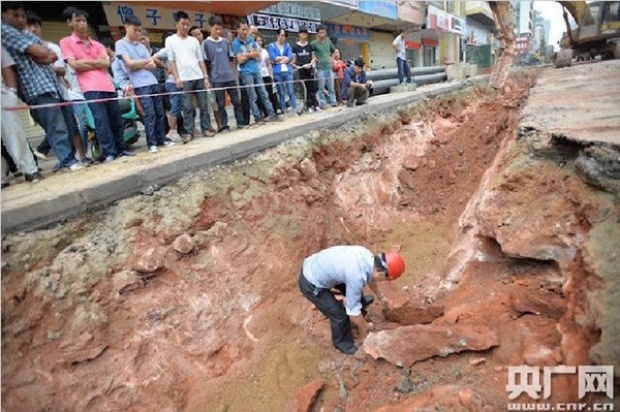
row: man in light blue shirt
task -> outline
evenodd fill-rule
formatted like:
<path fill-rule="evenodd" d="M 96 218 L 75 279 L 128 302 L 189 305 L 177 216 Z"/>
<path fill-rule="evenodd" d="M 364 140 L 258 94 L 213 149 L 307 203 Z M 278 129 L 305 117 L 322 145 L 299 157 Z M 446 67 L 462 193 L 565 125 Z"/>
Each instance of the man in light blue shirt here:
<path fill-rule="evenodd" d="M 239 71 L 243 84 L 246 88 L 251 112 L 254 117 L 256 122 L 266 122 L 274 120 L 280 120 L 276 115 L 265 88 L 256 59 L 260 57 L 260 51 L 258 46 L 252 37 L 248 35 L 248 23 L 240 20 L 238 23 L 238 35 L 232 43 L 232 47 L 233 53 L 239 64 Z M 260 111 L 257 104 L 257 93 L 268 113 L 268 118 L 262 118 Z"/>
<path fill-rule="evenodd" d="M 157 67 L 146 47 L 139 41 L 141 33 L 141 21 L 135 16 L 127 16 L 125 20 L 126 36 L 118 41 L 115 48 L 117 57 L 128 77 L 130 83 L 133 87 L 135 93 L 139 98 L 144 110 L 144 116 L 143 120 L 148 147 L 151 153 L 158 153 L 157 145 L 173 145 L 165 140 L 165 112 L 162 97 L 159 93 L 158 81 L 152 71 Z"/>
<path fill-rule="evenodd" d="M 392 280 L 401 276 L 405 269 L 404 260 L 399 253 L 391 252 L 375 255 L 365 247 L 359 246 L 334 246 L 309 256 L 304 261 L 299 280 L 299 286 L 303 295 L 309 300 L 326 316 L 330 319 L 333 345 L 344 354 L 354 354 L 357 350 L 352 337 L 350 320 L 352 320 L 365 335 L 373 327 L 365 319 L 363 315 L 363 308 L 373 301 L 368 297 L 363 297 L 363 288 L 367 285 L 381 298 L 376 282 L 386 280 Z M 338 289 L 345 295 L 344 306 L 336 300 L 332 288 Z"/>

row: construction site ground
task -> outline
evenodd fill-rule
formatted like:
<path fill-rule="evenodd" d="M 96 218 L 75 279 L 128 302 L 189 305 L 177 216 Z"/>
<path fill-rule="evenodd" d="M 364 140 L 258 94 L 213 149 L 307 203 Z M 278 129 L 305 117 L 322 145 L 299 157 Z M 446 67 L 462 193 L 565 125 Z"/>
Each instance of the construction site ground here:
<path fill-rule="evenodd" d="M 562 403 L 609 404 L 619 411 L 618 386 L 612 399 L 601 391 L 579 398 L 577 373 L 555 376 L 549 398 L 532 399 L 526 392 L 513 399 L 506 387 L 511 366 L 610 365 L 620 374 L 620 310 L 616 302 L 620 288 L 620 162 L 620 62 L 595 62 L 558 70 L 550 68 L 513 71 L 502 94 L 485 87 L 486 78 L 424 87 L 415 92 L 373 97 L 367 106 L 334 110 L 207 139 L 74 173 L 55 175 L 36 185 L 17 185 L 2 193 L 2 411 L 203 411 L 207 412 L 294 411 L 499 411 L 519 403 Z M 376 327 L 366 338 L 353 330 L 361 350 L 354 356 L 342 354 L 331 345 L 329 322 L 301 294 L 296 283 L 304 257 L 335 244 L 360 244 L 378 252 L 400 244 L 408 268 L 402 277 L 381 287 L 389 302 L 384 309 L 375 301 L 367 315 Z"/>

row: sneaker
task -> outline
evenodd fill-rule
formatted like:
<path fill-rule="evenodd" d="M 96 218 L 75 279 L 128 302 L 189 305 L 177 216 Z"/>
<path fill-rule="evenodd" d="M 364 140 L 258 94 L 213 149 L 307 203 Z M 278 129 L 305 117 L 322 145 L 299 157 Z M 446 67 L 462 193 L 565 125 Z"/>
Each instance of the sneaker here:
<path fill-rule="evenodd" d="M 88 167 L 94 164 L 94 160 L 86 156 L 80 159 L 81 164 L 86 167 Z"/>
<path fill-rule="evenodd" d="M 203 133 L 204 138 L 205 137 L 213 137 L 217 134 L 215 132 L 211 130 L 208 130 Z"/>
<path fill-rule="evenodd" d="M 242 130 L 248 127 L 248 125 L 240 124 L 238 126 L 237 124 L 237 129 L 240 130 Z"/>
<path fill-rule="evenodd" d="M 55 173 L 61 170 L 61 168 L 60 164 L 57 163 L 52 169 L 52 173 Z"/>
<path fill-rule="evenodd" d="M 135 156 L 135 153 L 133 151 L 127 150 L 122 150 L 118 157 L 120 157 L 124 156 L 131 157 Z"/>
<path fill-rule="evenodd" d="M 177 131 L 170 131 L 166 136 L 167 139 L 173 142 L 177 143 L 182 142 L 182 139 L 180 135 Z"/>
<path fill-rule="evenodd" d="M 116 158 L 116 157 L 112 155 L 107 155 L 104 160 L 103 163 L 106 164 L 104 163 L 109 163 L 117 159 Z"/>
<path fill-rule="evenodd" d="M 67 168 L 71 171 L 77 171 L 83 169 L 83 166 L 78 163 L 75 163 L 70 166 Z"/>
<path fill-rule="evenodd" d="M 350 355 L 354 355 L 357 351 L 358 349 L 355 345 L 351 345 L 351 346 L 345 349 L 336 347 L 338 348 L 337 349 L 341 351 L 342 353 Z"/>
<path fill-rule="evenodd" d="M 163 144 L 164 147 L 170 147 L 175 146 L 175 143 L 171 141 L 165 141 Z"/>
<path fill-rule="evenodd" d="M 318 105 L 315 109 L 316 112 L 319 113 L 323 111 L 323 109 L 319 106 Z"/>
<path fill-rule="evenodd" d="M 157 146 L 154 145 L 149 147 L 149 152 L 152 153 L 157 153 L 158 151 Z"/>
<path fill-rule="evenodd" d="M 48 160 L 47 156 L 44 154 L 35 149 L 33 152 L 34 155 L 38 158 L 42 160 Z"/>
<path fill-rule="evenodd" d="M 193 138 L 190 134 L 184 134 L 182 140 L 183 144 L 186 144 L 190 142 Z"/>
<path fill-rule="evenodd" d="M 285 115 L 279 115 L 281 116 L 275 115 L 274 115 L 265 120 L 271 122 L 276 121 L 281 122 L 285 120 Z"/>
<path fill-rule="evenodd" d="M 308 113 L 310 114 L 314 113 L 314 112 L 313 108 L 308 108 Z"/>
<path fill-rule="evenodd" d="M 27 182 L 36 183 L 41 182 L 39 181 L 43 180 L 43 176 L 38 172 L 36 172 L 32 174 L 25 174 L 25 179 Z"/>
<path fill-rule="evenodd" d="M 218 133 L 226 133 L 230 131 L 230 127 L 228 126 L 224 126 L 219 129 Z"/>
<path fill-rule="evenodd" d="M 350 101 L 347 103 L 347 107 L 350 108 L 354 107 L 355 106 L 355 102 L 354 101 Z"/>

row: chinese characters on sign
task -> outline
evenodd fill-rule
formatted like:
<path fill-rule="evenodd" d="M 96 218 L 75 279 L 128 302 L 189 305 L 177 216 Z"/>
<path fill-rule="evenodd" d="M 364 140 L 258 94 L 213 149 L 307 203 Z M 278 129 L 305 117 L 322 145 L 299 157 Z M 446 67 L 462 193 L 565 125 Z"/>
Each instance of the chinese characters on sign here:
<path fill-rule="evenodd" d="M 465 20 L 430 5 L 428 7 L 427 28 L 447 32 L 458 34 L 463 34 L 466 29 L 466 24 Z"/>
<path fill-rule="evenodd" d="M 132 5 L 131 3 L 104 3 L 103 6 L 109 25 L 118 27 L 123 26 L 127 16 L 133 15 L 139 18 L 144 28 L 151 29 L 174 29 L 175 25 L 174 18 L 175 9 L 160 8 L 151 6 Z M 190 18 L 190 24 L 198 27 L 202 29 L 206 29 L 208 19 L 211 15 L 211 13 L 186 11 Z"/>
<path fill-rule="evenodd" d="M 252 14 L 248 16 L 248 23 L 251 25 L 256 25 L 259 29 L 272 30 L 284 29 L 290 32 L 298 32 L 301 26 L 307 26 L 309 33 L 316 33 L 316 29 L 320 22 L 299 19 L 284 17 L 261 14 Z"/>
<path fill-rule="evenodd" d="M 281 16 L 320 21 L 321 17 L 320 10 L 315 8 L 304 6 L 289 2 L 280 2 L 265 9 L 261 10 L 262 13 Z"/>
<path fill-rule="evenodd" d="M 506 386 L 509 400 L 513 400 L 523 394 L 527 394 L 530 398 L 536 400 L 540 398 L 540 392 L 542 392 L 543 399 L 547 399 L 551 396 L 552 390 L 552 386 L 551 379 L 553 375 L 564 374 L 575 374 L 577 371 L 577 367 L 573 366 L 555 366 L 543 367 L 543 384 L 540 383 L 540 368 L 536 366 L 522 365 L 508 368 L 508 383 Z M 609 398 L 613 400 L 614 391 L 613 378 L 613 366 L 590 366 L 578 366 L 578 397 L 580 399 L 584 398 L 587 393 L 603 393 Z"/>

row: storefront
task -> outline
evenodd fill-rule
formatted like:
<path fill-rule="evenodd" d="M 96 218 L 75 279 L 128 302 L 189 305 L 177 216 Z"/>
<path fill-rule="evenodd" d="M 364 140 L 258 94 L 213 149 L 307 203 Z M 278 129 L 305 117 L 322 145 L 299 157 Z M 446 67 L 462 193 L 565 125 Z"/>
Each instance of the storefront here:
<path fill-rule="evenodd" d="M 461 46 L 462 38 L 466 30 L 466 24 L 465 20 L 452 14 L 446 12 L 434 6 L 428 5 L 427 29 L 435 32 L 439 42 L 438 59 L 440 64 L 458 63 L 464 59 L 463 51 Z"/>
<path fill-rule="evenodd" d="M 355 60 L 357 57 L 362 56 L 368 64 L 369 62 L 369 44 L 371 41 L 371 34 L 368 29 L 360 27 L 348 25 L 342 25 L 327 23 L 326 26 L 331 37 L 338 39 L 336 47 L 339 49 L 343 60 Z"/>

